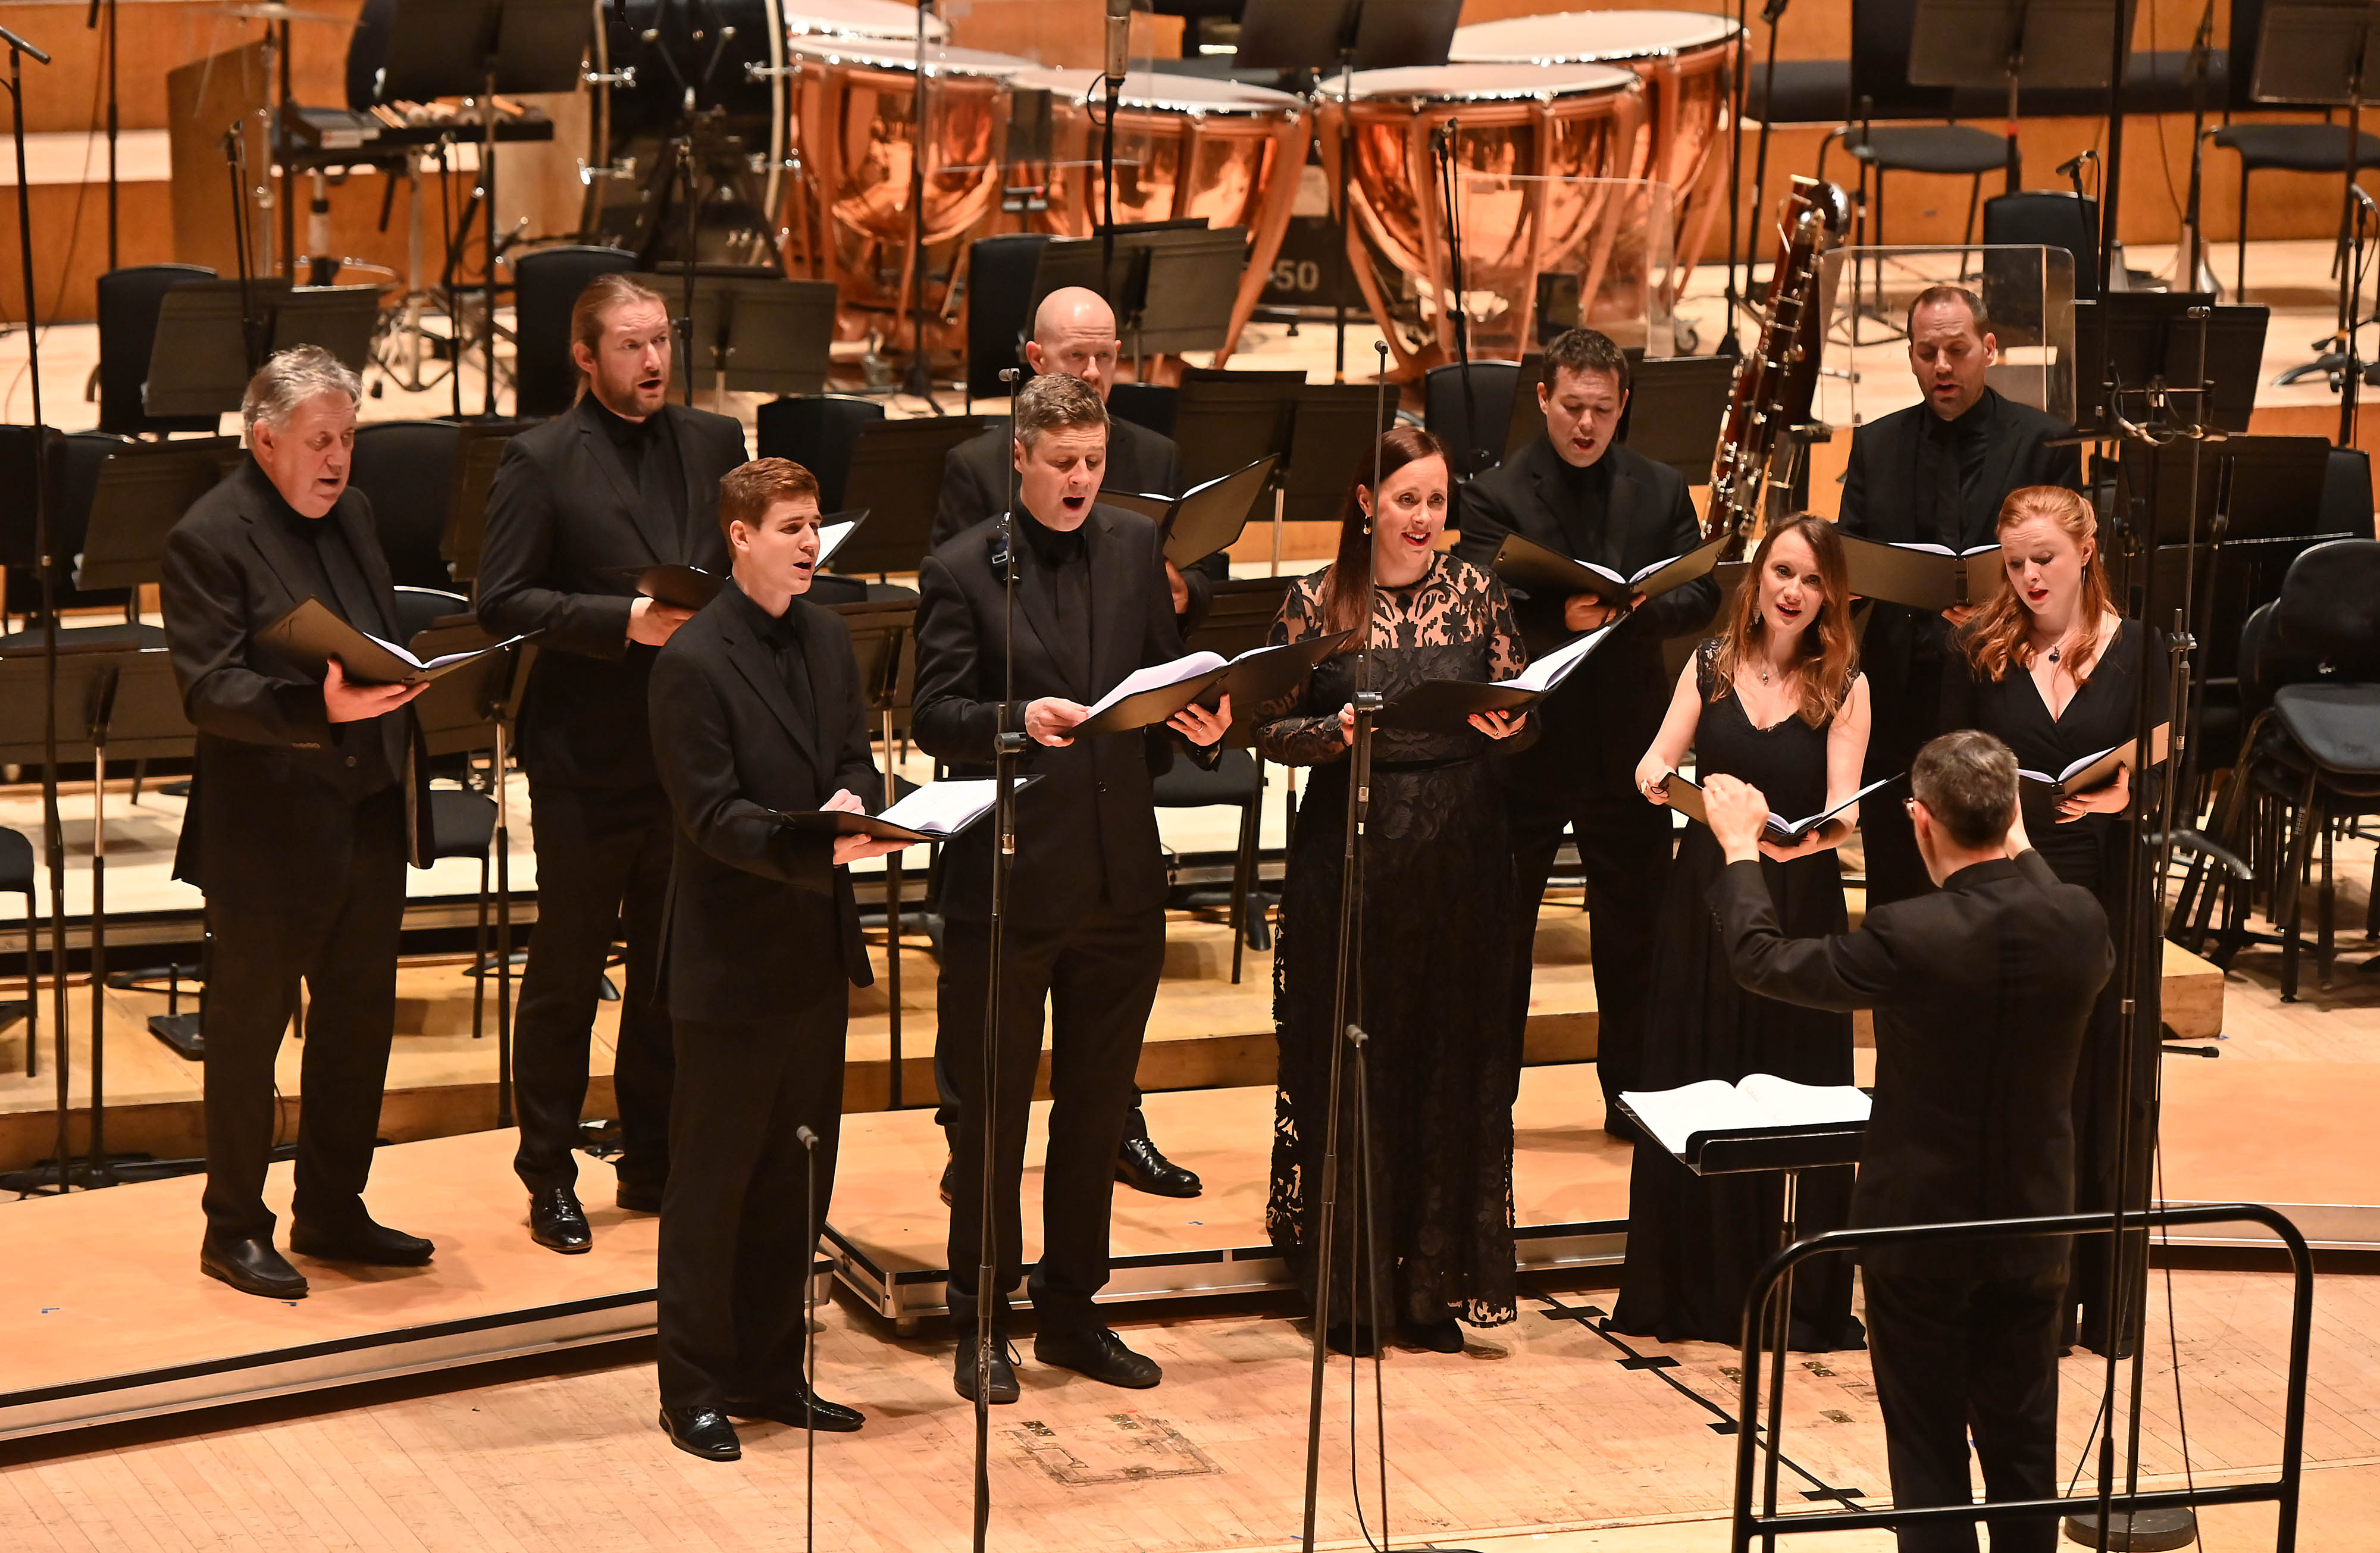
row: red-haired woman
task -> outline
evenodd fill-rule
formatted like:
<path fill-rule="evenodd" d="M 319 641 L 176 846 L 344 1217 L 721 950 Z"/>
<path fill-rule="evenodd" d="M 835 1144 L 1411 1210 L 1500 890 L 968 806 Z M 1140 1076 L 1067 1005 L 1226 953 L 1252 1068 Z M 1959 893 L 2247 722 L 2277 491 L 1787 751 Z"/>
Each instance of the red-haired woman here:
<path fill-rule="evenodd" d="M 1721 636 L 1704 643 L 1680 677 L 1669 713 L 1637 770 L 1638 786 L 1651 803 L 1666 802 L 1668 781 L 1693 746 L 1698 774 L 1726 773 L 1753 783 L 1780 815 L 1815 814 L 1858 791 L 1868 735 L 1868 689 L 1857 667 L 1841 545 L 1832 524 L 1804 513 L 1776 523 L 1757 549 Z M 1644 1088 L 1655 1091 L 1713 1079 L 1734 1082 L 1756 1071 L 1815 1086 L 1852 1082 L 1852 1015 L 1785 1004 L 1742 990 L 1731 973 L 1708 896 L 1726 862 L 1707 829 L 1688 826 L 1665 892 L 1643 1062 Z M 1772 1174 L 1695 1176 L 1655 1141 L 1639 1140 L 1632 1171 L 1626 1261 L 1612 1323 L 1618 1330 L 1675 1341 L 1738 1341 L 1743 1297 L 1755 1271 L 1775 1249 L 1781 1210 L 1781 1179 Z M 1846 904 L 1835 850 L 1856 822 L 1856 806 L 1791 850 L 1763 843 L 1764 868 L 1784 932 L 1797 939 L 1846 931 Z M 1851 1268 L 1842 1258 L 1824 1258 L 1796 1274 L 1791 1347 L 1815 1350 L 1862 1346 L 1864 1333 L 1851 1314 Z M 1803 1234 L 1838 1227 L 1848 1218 L 1852 1170 L 1803 1172 L 1797 1226 Z"/>
<path fill-rule="evenodd" d="M 1368 1352 L 1386 1337 L 1448 1353 L 1462 1351 L 1460 1320 L 1489 1326 L 1516 1315 L 1510 1171 L 1518 1055 L 1508 1039 L 1511 865 L 1502 803 L 1488 756 L 1526 727 L 1525 718 L 1489 714 L 1451 734 L 1383 730 L 1375 735 L 1360 899 L 1363 930 L 1349 1015 L 1366 1034 L 1368 1127 L 1356 1125 L 1354 1052 L 1344 1054 L 1330 1340 L 1342 1351 Z M 1425 431 L 1399 427 L 1382 436 L 1377 492 L 1368 463 L 1346 501 L 1338 552 L 1330 566 L 1293 585 L 1270 635 L 1276 644 L 1342 631 L 1369 632 L 1371 687 L 1390 697 L 1426 679 L 1498 680 L 1521 672 L 1528 657 L 1500 582 L 1439 547 L 1448 504 L 1445 449 Z M 1319 1207 L 1356 659 L 1353 642 L 1320 666 L 1297 696 L 1261 710 L 1257 746 L 1268 760 L 1312 767 L 1289 855 L 1275 965 L 1280 1075 L 1268 1231 L 1312 1292 L 1310 1255 Z M 1354 1207 L 1367 1152 L 1377 1196 L 1361 1213 Z"/>
<path fill-rule="evenodd" d="M 1963 627 L 1945 682 L 1943 728 L 1981 728 L 2008 743 L 2023 769 L 2050 774 L 2134 738 L 2142 668 L 2160 677 L 2155 702 L 2165 707 L 2168 662 L 2160 634 L 2118 614 L 2097 551 L 2095 513 L 2084 496 L 2060 487 L 2030 487 L 2013 491 L 2002 504 L 1997 525 L 2008 585 Z M 2128 770 L 2106 786 L 2055 801 L 2035 783 L 2021 783 L 2027 835 L 2061 880 L 2094 891 L 2120 942 L 2131 904 L 2124 865 L 2124 818 L 2135 790 Z M 2109 978 L 2086 1036 L 2073 1092 L 2078 1212 L 2112 1209 L 2117 1190 L 2122 981 Z M 2151 943 L 2132 994 L 2139 1001 L 2132 1134 L 2137 1143 L 2131 1206 L 2146 1207 L 2150 1081 L 2159 1027 L 2161 957 Z M 2067 1338 L 2105 1352 L 2105 1237 L 2083 1237 L 2075 1245 Z"/>

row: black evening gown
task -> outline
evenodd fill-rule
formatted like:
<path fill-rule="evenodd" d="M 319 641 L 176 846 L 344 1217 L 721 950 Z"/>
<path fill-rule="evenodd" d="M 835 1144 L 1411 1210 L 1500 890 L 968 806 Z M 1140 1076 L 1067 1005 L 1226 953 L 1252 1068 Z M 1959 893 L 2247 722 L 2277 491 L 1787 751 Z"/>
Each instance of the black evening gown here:
<path fill-rule="evenodd" d="M 2059 717 L 2053 719 L 2029 671 L 2013 663 L 1997 683 L 1972 673 L 1962 653 L 1953 658 L 1945 680 L 1944 728 L 1973 727 L 1992 734 L 2010 746 L 2022 769 L 2053 775 L 2078 759 L 2123 744 L 2135 735 L 2143 643 L 2153 670 L 2162 676 L 2167 665 L 2161 635 L 2127 619 Z M 2073 1092 L 2077 1171 L 2076 1212 L 2107 1211 L 2115 1206 L 2119 1174 L 2119 1143 L 2121 1087 L 2121 978 L 2112 976 L 2102 990 L 2087 1030 Z M 2026 783 L 2024 815 L 2027 836 L 2061 881 L 2089 889 L 2099 899 L 2119 944 L 2131 909 L 2123 869 L 2127 816 L 2096 812 L 2060 823 L 2052 799 Z M 2155 940 L 2140 964 L 2136 992 L 2141 1036 L 2135 1047 L 2131 1109 L 2134 1165 L 2130 1207 L 2145 1209 L 2149 1196 L 2151 1097 L 2161 1025 L 2162 948 Z M 2066 1315 L 2066 1339 L 2105 1352 L 2106 1237 L 2087 1237 L 2076 1243 Z M 2162 681 L 2154 689 L 2160 722 L 2169 698 Z M 2156 790 L 2153 783 L 2134 780 L 2135 800 Z"/>
<path fill-rule="evenodd" d="M 1512 1126 L 1518 1056 L 1507 1036 L 1511 856 L 1490 740 L 1469 729 L 1451 735 L 1383 730 L 1375 736 L 1368 837 L 1363 849 L 1360 1002 L 1349 1015 L 1366 1032 L 1369 1128 L 1356 1126 L 1354 1052 L 1344 1052 L 1332 1303 L 1334 1327 L 1354 1307 L 1366 1326 L 1435 1323 L 1452 1316 L 1477 1326 L 1509 1322 L 1516 1314 L 1512 1195 Z M 1257 742 L 1276 763 L 1312 766 L 1289 852 L 1275 961 L 1279 1084 L 1267 1231 L 1312 1297 L 1311 1245 L 1319 1210 L 1348 788 L 1337 710 L 1353 699 L 1356 659 L 1348 653 L 1328 659 L 1296 698 L 1262 710 Z M 1471 564 L 1442 553 L 1414 587 L 1378 590 L 1373 615 L 1372 684 L 1388 696 L 1427 678 L 1503 679 L 1524 668 L 1526 656 L 1500 583 Z M 1320 572 L 1293 585 L 1270 636 L 1277 644 L 1320 633 Z M 1378 1195 L 1364 1217 L 1377 1237 L 1356 1261 L 1356 1188 L 1367 1147 Z M 1360 1267 L 1368 1287 L 1352 1288 Z"/>
<path fill-rule="evenodd" d="M 1656 1091 L 1714 1079 L 1735 1082 L 1756 1071 L 1811 1085 L 1848 1085 L 1853 1078 L 1852 1015 L 1784 1003 L 1745 991 L 1732 976 L 1708 896 L 1726 861 L 1706 827 L 1687 825 L 1665 893 L 1644 1057 L 1644 1088 Z M 1614 1329 L 1659 1340 L 1739 1343 L 1743 1302 L 1755 1270 L 1779 1248 L 1784 1180 L 1770 1172 L 1698 1177 L 1655 1141 L 1639 1139 L 1632 1169 L 1625 1265 L 1612 1318 Z M 1694 746 L 1697 773 L 1729 773 L 1759 787 L 1778 814 L 1813 814 L 1826 804 L 1828 731 L 1794 716 L 1766 729 L 1754 727 L 1735 692 L 1717 695 L 1716 641 L 1708 641 L 1694 660 L 1704 701 Z M 1804 1263 L 1796 1272 L 1790 1347 L 1812 1352 L 1864 1346 L 1864 1330 L 1851 1313 L 1852 1275 L 1849 1259 L 1831 1256 Z M 1845 932 L 1847 913 L 1837 854 L 1830 851 L 1791 862 L 1761 861 L 1782 930 L 1794 938 Z M 1849 1167 L 1802 1172 L 1797 1231 L 1805 1236 L 1846 1224 L 1854 1173 Z"/>

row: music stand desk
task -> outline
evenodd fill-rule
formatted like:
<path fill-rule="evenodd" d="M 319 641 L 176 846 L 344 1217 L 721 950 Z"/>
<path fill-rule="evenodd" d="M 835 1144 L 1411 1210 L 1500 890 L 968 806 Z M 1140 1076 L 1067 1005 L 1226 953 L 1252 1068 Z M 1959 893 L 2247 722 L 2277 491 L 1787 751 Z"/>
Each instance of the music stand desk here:
<path fill-rule="evenodd" d="M 135 588 L 162 581 L 162 554 L 167 537 L 193 504 L 227 476 L 243 455 L 237 439 L 220 437 L 196 441 L 135 443 L 109 453 L 99 470 L 81 552 L 72 576 L 77 588 L 85 590 Z"/>
<path fill-rule="evenodd" d="M 869 422 L 854 440 L 844 490 L 844 509 L 867 508 L 871 516 L 836 553 L 829 568 L 834 575 L 914 573 L 931 548 L 931 528 L 940 499 L 945 460 L 951 451 L 986 431 L 987 422 L 978 416 L 946 416 Z"/>

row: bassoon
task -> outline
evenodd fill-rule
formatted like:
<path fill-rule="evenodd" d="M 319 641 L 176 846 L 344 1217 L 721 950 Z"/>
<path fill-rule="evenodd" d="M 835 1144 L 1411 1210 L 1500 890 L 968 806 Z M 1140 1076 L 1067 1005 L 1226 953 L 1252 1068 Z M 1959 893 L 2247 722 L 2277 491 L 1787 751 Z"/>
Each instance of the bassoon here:
<path fill-rule="evenodd" d="M 1785 433 L 1808 419 L 1820 362 L 1823 320 L 1818 304 L 1818 267 L 1821 257 L 1849 227 L 1849 203 L 1838 185 L 1796 175 L 1782 212 L 1779 249 L 1756 346 L 1738 366 L 1723 425 L 1703 539 L 1729 536 L 1723 558 L 1738 559 L 1759 532 L 1770 491 L 1790 489 L 1801 447 Z"/>

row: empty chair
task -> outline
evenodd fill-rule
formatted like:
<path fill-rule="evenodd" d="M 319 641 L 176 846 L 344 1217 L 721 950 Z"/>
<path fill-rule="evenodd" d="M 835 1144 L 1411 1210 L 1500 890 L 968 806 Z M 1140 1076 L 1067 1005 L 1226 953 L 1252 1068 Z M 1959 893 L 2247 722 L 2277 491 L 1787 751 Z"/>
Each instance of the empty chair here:
<path fill-rule="evenodd" d="M 399 646 L 408 644 L 415 636 L 443 622 L 471 614 L 471 601 L 461 594 L 449 590 L 398 584 L 395 588 Z"/>
<path fill-rule="evenodd" d="M 1211 771 L 1177 753 L 1170 769 L 1152 783 L 1152 801 L 1159 809 L 1235 806 L 1241 814 L 1229 904 L 1229 920 L 1233 933 L 1232 980 L 1236 985 L 1241 980 L 1243 951 L 1250 936 L 1248 906 L 1257 862 L 1257 835 L 1265 783 L 1260 765 L 1253 753 L 1245 749 L 1225 749 Z"/>
<path fill-rule="evenodd" d="M 360 423 L 357 428 L 349 483 L 370 500 L 376 529 L 395 583 L 420 588 L 447 588 L 453 584 L 450 567 L 440 548 L 448 528 L 462 429 L 453 421 L 431 419 Z"/>
<path fill-rule="evenodd" d="M 599 275 L 633 270 L 636 256 L 621 249 L 588 245 L 565 245 L 523 254 L 513 261 L 516 283 L 516 415 L 522 417 L 551 417 L 569 408 L 577 394 L 577 374 L 570 357 L 570 313 L 581 291 Z"/>
<path fill-rule="evenodd" d="M 1172 434 L 1179 400 L 1178 389 L 1144 382 L 1118 382 L 1111 388 L 1107 406 L 1111 416 L 1170 438 Z"/>
<path fill-rule="evenodd" d="M 214 417 L 152 417 L 145 412 L 143 395 L 164 295 L 176 284 L 218 278 L 213 269 L 194 265 L 168 263 L 123 268 L 104 273 L 95 281 L 100 346 L 100 431 L 128 434 L 185 431 L 215 432 L 219 420 Z"/>
<path fill-rule="evenodd" d="M 784 457 L 807 467 L 820 483 L 820 506 L 824 513 L 844 510 L 853 448 L 862 428 L 886 419 L 881 404 L 848 394 L 786 395 L 760 405 L 757 416 L 757 444 L 759 457 Z"/>
<path fill-rule="evenodd" d="M 968 259 L 965 392 L 970 414 L 975 397 L 1005 398 L 1006 390 L 998 374 L 1012 366 L 1023 371 L 1022 341 L 1030 329 L 1036 275 L 1047 237 L 1038 234 L 1006 234 L 978 239 L 969 245 Z"/>
<path fill-rule="evenodd" d="M 2286 171 L 2343 176 L 2347 171 L 2349 125 L 2330 123 L 2327 110 L 2323 123 L 2228 123 L 2208 134 L 2213 145 L 2236 152 L 2241 162 L 2236 213 L 2238 237 L 2234 300 L 2245 301 L 2246 217 L 2252 176 L 2259 171 Z M 2264 0 L 2234 0 L 2230 7 L 2230 105 L 2234 110 L 2270 112 L 2253 100 Z M 2380 137 L 2368 132 L 2357 136 L 2355 168 L 2380 167 Z M 2328 196 L 2335 211 L 2340 191 L 2335 183 Z"/>
<path fill-rule="evenodd" d="M 1425 427 L 1451 449 L 1454 479 L 1468 479 L 1500 463 L 1512 415 L 1521 369 L 1517 361 L 1473 361 L 1468 368 L 1469 395 L 1464 394 L 1465 368 L 1458 363 L 1431 368 L 1425 378 Z"/>
<path fill-rule="evenodd" d="M 2096 300 L 2098 294 L 2098 211 L 2096 201 L 2053 189 L 1998 195 L 1984 203 L 1982 241 L 1986 245 L 2036 245 L 2065 249 L 2073 259 L 2073 297 L 2079 300 Z M 1985 298 L 1997 325 L 2007 310 L 1999 295 Z M 1986 260 L 1987 290 L 2000 290 L 1989 284 L 1998 271 L 1995 260 Z M 2034 277 L 2027 276 L 2018 283 L 2020 292 L 2029 289 Z M 2030 322 L 2038 330 L 2038 313 Z"/>

